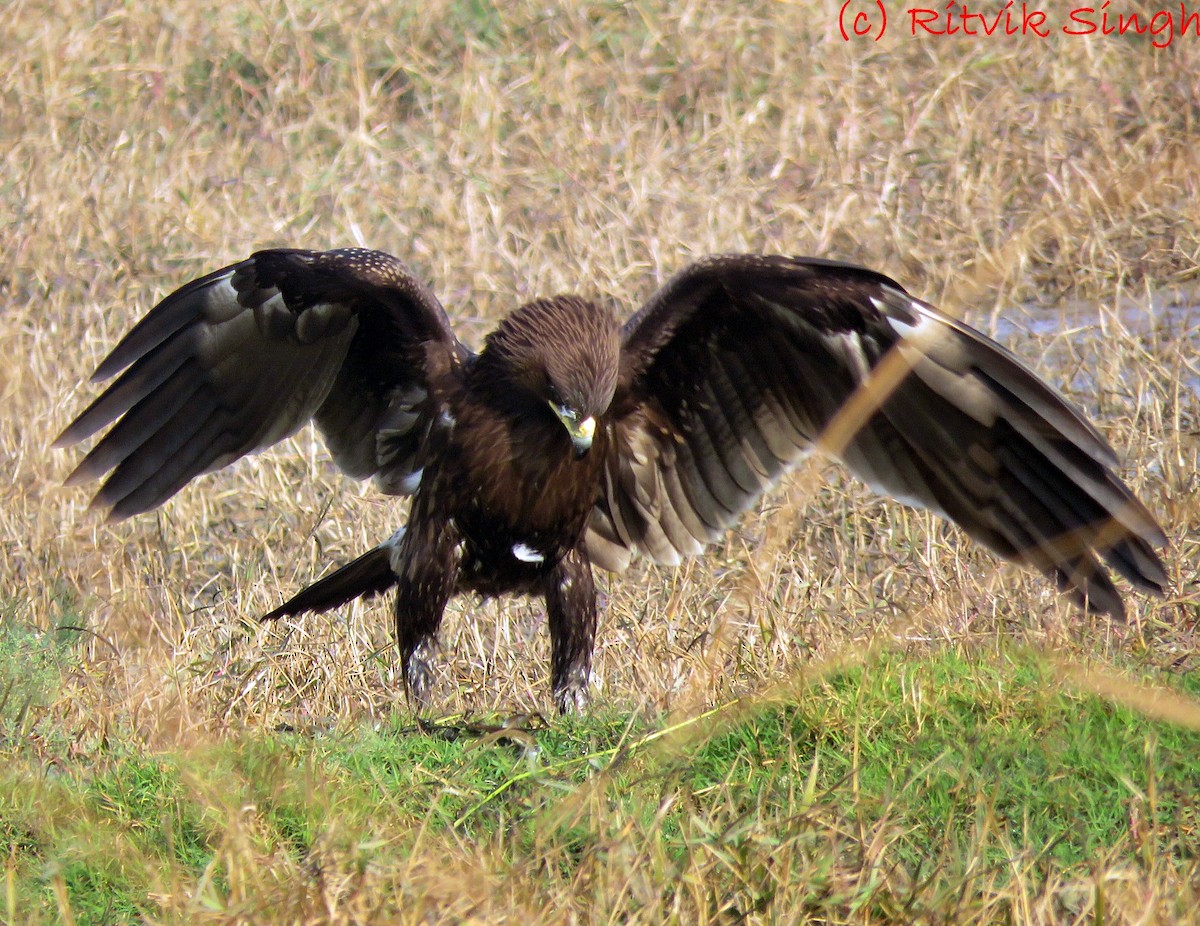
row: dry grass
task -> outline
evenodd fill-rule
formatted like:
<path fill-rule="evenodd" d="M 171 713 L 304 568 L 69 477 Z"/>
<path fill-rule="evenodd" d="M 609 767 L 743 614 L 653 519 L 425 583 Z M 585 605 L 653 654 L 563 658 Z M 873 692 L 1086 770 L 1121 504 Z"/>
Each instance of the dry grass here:
<path fill-rule="evenodd" d="M 866 262 L 986 329 L 1011 319 L 1000 335 L 1093 414 L 1128 461 L 1128 477 L 1168 529 L 1173 593 L 1163 601 L 1136 599 L 1129 626 L 1082 620 L 1038 578 L 1016 574 L 930 518 L 874 499 L 836 469 L 814 470 L 782 487 L 707 557 L 673 572 L 643 565 L 601 585 L 608 601 L 597 652 L 603 699 L 624 711 L 694 715 L 706 706 L 770 689 L 802 668 L 845 664 L 877 645 L 995 647 L 1015 638 L 1089 666 L 1138 664 L 1194 672 L 1200 575 L 1199 309 L 1186 310 L 1200 251 L 1200 42 L 1178 41 L 1161 53 L 1135 38 L 964 41 L 891 35 L 879 44 L 844 44 L 835 34 L 836 2 L 512 3 L 442 0 L 420 5 L 235 0 L 218 8 L 15 1 L 0 35 L 0 238 L 3 251 L 0 457 L 11 475 L 0 488 L 0 577 L 6 620 L 42 629 L 84 621 L 90 632 L 82 668 L 52 711 L 71 736 L 90 744 L 123 730 L 151 748 L 190 747 L 244 727 L 346 727 L 403 710 L 383 605 L 262 629 L 248 621 L 325 569 L 391 533 L 399 509 L 338 475 L 311 433 L 187 489 L 160 512 L 110 527 L 85 514 L 86 494 L 60 485 L 72 461 L 46 447 L 89 394 L 77 387 L 125 329 L 169 289 L 261 246 L 366 244 L 400 255 L 436 286 L 470 341 L 521 300 L 572 289 L 632 308 L 693 256 L 729 250 L 814 254 Z M 540 612 L 526 603 L 457 601 L 446 619 L 443 696 L 447 711 L 519 713 L 546 707 L 546 651 Z M 535 908 L 544 898 L 504 895 L 504 872 L 436 839 L 405 875 L 461 899 L 464 918 Z M 1171 878 L 1141 874 L 1130 895 L 1168 897 Z M 1046 921 L 1034 902 L 1017 918 Z"/>

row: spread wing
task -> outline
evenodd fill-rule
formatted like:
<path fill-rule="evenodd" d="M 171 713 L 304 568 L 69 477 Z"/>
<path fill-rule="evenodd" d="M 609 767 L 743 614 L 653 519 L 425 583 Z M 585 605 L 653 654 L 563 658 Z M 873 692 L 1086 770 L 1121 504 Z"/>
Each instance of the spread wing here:
<path fill-rule="evenodd" d="M 724 256 L 698 262 L 670 280 L 626 325 L 602 495 L 591 520 L 587 542 L 594 562 L 611 569 L 623 569 L 635 548 L 666 564 L 700 551 L 817 442 L 877 490 L 905 502 L 939 512 L 999 554 L 1052 575 L 1093 610 L 1122 615 L 1122 602 L 1099 558 L 1136 585 L 1161 592 L 1167 580 L 1154 546 L 1167 542 L 1152 516 L 1113 472 L 1117 462 L 1109 445 L 1080 414 L 1001 345 L 913 297 L 884 275 L 841 263 L 780 257 Z M 867 401 L 865 419 L 851 422 L 841 438 L 829 427 L 852 396 Z M 898 382 L 882 385 L 890 370 Z"/>
<path fill-rule="evenodd" d="M 92 376 L 97 382 L 124 371 L 55 441 L 56 447 L 75 443 L 116 422 L 67 479 L 69 485 L 110 474 L 92 502 L 116 520 L 161 505 L 193 478 L 288 437 L 310 420 L 316 421 L 339 467 L 356 478 L 374 476 L 386 493 L 411 494 L 420 481 L 421 447 L 440 410 L 432 378 L 468 362 L 472 354 L 456 340 L 440 302 L 397 259 L 377 251 L 346 249 L 321 252 L 284 249 L 259 251 L 247 259 L 190 283 L 165 298 L 125 336 Z"/>

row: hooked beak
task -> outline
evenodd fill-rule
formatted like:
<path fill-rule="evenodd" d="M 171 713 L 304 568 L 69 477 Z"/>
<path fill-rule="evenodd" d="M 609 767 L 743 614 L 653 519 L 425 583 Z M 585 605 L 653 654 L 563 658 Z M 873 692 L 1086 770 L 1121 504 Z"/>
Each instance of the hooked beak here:
<path fill-rule="evenodd" d="M 566 406 L 551 402 L 550 406 L 567 431 L 577 456 L 582 458 L 589 450 L 593 441 L 596 424 L 594 417 L 580 418 L 577 412 Z"/>

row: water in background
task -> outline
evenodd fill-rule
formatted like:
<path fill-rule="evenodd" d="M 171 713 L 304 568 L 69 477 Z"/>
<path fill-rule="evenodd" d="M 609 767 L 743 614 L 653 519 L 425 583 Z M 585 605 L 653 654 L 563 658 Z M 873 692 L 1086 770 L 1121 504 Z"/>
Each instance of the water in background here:
<path fill-rule="evenodd" d="M 1181 426 L 1200 431 L 1200 306 L 1192 293 L 1187 296 L 1164 294 L 1153 299 L 1125 300 L 1117 304 L 1067 303 L 1056 306 L 1014 305 L 993 316 L 983 329 L 1028 362 L 1090 414 L 1102 415 L 1120 411 L 1135 413 L 1140 402 L 1178 401 Z"/>

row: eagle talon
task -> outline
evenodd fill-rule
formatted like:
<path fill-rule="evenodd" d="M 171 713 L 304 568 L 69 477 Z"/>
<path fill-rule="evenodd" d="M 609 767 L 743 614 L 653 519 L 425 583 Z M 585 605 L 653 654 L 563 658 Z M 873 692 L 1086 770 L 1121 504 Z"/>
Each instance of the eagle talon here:
<path fill-rule="evenodd" d="M 431 694 L 434 683 L 433 658 L 433 646 L 425 641 L 415 647 L 403 660 L 403 677 L 410 702 L 415 710 L 422 713 L 431 706 Z"/>
<path fill-rule="evenodd" d="M 587 684 L 570 683 L 563 687 L 555 689 L 554 696 L 559 715 L 580 715 L 586 712 L 590 702 Z"/>

